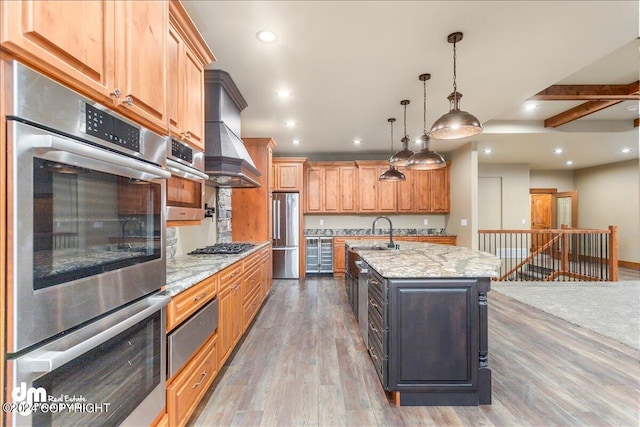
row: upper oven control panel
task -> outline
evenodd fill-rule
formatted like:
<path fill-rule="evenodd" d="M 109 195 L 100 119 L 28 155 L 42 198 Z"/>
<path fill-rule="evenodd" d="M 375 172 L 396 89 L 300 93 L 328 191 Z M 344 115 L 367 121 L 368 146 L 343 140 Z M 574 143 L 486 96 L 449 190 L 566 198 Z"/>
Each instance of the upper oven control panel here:
<path fill-rule="evenodd" d="M 171 139 L 171 155 L 175 158 L 183 160 L 190 164 L 194 163 L 193 162 L 193 149 L 179 142 L 174 139 Z"/>
<path fill-rule="evenodd" d="M 140 151 L 140 129 L 139 129 L 88 104 L 85 105 L 86 133 L 95 137 L 139 153 Z"/>

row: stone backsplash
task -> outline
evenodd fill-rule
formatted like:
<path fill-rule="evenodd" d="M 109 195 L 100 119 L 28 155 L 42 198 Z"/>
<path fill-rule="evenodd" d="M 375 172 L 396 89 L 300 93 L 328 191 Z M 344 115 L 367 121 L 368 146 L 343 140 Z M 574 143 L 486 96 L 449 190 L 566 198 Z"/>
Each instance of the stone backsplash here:
<path fill-rule="evenodd" d="M 307 228 L 303 231 L 305 236 L 361 236 L 384 235 L 389 235 L 389 228 L 376 228 L 376 232 L 372 233 L 370 228 L 349 228 L 319 229 Z M 394 236 L 413 236 L 436 235 L 451 235 L 446 233 L 446 229 L 442 228 L 403 228 L 395 229 L 393 231 Z"/>
<path fill-rule="evenodd" d="M 216 207 L 216 239 L 217 243 L 229 243 L 232 241 L 231 222 L 231 218 L 232 214 L 231 209 L 231 188 L 217 188 Z"/>

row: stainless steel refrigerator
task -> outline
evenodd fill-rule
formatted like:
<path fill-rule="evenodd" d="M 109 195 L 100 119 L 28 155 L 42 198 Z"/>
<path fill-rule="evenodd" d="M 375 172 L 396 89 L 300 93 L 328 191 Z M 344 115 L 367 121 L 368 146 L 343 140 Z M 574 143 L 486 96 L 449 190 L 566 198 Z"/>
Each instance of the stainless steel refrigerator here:
<path fill-rule="evenodd" d="M 299 246 L 300 242 L 299 229 L 300 220 L 299 215 L 299 193 L 273 193 L 272 218 L 273 218 L 272 231 L 273 267 L 273 278 L 291 278 L 295 279 L 299 278 L 299 262 L 300 250 Z"/>

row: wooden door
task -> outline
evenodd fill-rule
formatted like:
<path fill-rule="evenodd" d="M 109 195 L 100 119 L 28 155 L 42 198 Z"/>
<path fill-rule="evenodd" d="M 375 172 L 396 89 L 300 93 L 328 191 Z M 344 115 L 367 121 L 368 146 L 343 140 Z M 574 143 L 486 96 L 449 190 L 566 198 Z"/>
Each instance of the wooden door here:
<path fill-rule="evenodd" d="M 110 0 L 88 1 L 42 1 L 27 0 L 23 1 L 0 1 L 0 42 L 3 48 L 19 57 L 22 61 L 43 71 L 91 98 L 104 102 L 113 103 L 110 93 L 115 89 L 115 54 L 116 48 L 114 44 L 115 16 L 115 2 Z"/>
<path fill-rule="evenodd" d="M 554 228 L 561 228 L 563 225 L 570 228 L 578 228 L 578 195 L 577 191 L 569 191 L 567 192 L 552 193 L 551 210 L 551 226 Z"/>
<path fill-rule="evenodd" d="M 357 170 L 355 166 L 339 167 L 339 187 L 340 201 L 339 212 L 343 213 L 348 212 L 355 213 L 357 210 Z"/>
<path fill-rule="evenodd" d="M 204 150 L 204 68 L 200 62 L 189 48 L 185 48 L 183 59 L 183 68 L 184 76 L 182 89 L 184 90 L 183 96 L 184 104 L 182 119 L 182 126 L 185 133 L 186 133 L 185 140 L 197 148 Z"/>
<path fill-rule="evenodd" d="M 378 181 L 377 202 L 378 212 L 396 212 L 397 206 L 397 183 L 394 181 Z M 379 166 L 377 170 L 378 177 L 384 173 L 388 168 L 388 166 Z"/>
<path fill-rule="evenodd" d="M 305 170 L 306 179 L 305 180 L 305 213 L 319 213 L 323 211 L 323 207 L 322 196 L 324 192 L 323 173 L 323 168 L 310 167 Z"/>
<path fill-rule="evenodd" d="M 449 166 L 443 168 L 431 170 L 431 212 L 444 213 L 448 213 L 450 210 L 450 195 L 449 172 Z"/>
<path fill-rule="evenodd" d="M 407 169 L 402 169 L 401 172 L 405 175 L 406 181 L 399 181 L 397 187 L 398 192 L 397 199 L 397 208 L 398 212 L 412 213 L 415 212 L 415 199 L 414 178 L 413 180 L 414 171 Z"/>
<path fill-rule="evenodd" d="M 378 179 L 379 175 L 377 166 L 360 166 L 358 173 L 358 190 L 359 212 L 369 212 L 373 213 L 378 212 L 377 205 L 377 199 Z"/>
<path fill-rule="evenodd" d="M 167 42 L 167 117 L 170 130 L 174 135 L 179 137 L 182 132 L 180 120 L 180 114 L 183 109 L 183 106 L 180 87 L 183 79 L 181 63 L 181 59 L 184 54 L 184 42 L 176 29 L 170 24 Z"/>
<path fill-rule="evenodd" d="M 532 230 L 547 230 L 551 228 L 552 224 L 551 210 L 552 194 L 530 194 L 531 214 L 531 226 Z M 549 241 L 552 236 L 549 234 L 533 234 L 532 237 L 531 252 L 535 251 Z"/>
<path fill-rule="evenodd" d="M 338 213 L 340 210 L 340 171 L 338 167 L 324 167 L 324 187 L 323 195 L 324 207 L 323 211 L 327 213 Z"/>
<path fill-rule="evenodd" d="M 416 212 L 423 213 L 431 212 L 431 171 L 429 170 L 416 170 L 413 175 L 415 196 L 415 208 Z"/>
<path fill-rule="evenodd" d="M 166 132 L 166 70 L 167 60 L 166 41 L 168 33 L 168 3 L 157 1 L 129 0 L 115 3 L 121 12 L 116 14 L 121 17 L 122 25 L 117 26 L 116 36 L 123 44 L 115 52 L 117 60 L 116 67 L 116 73 L 123 88 L 122 96 L 120 105 L 128 115 L 134 114 L 136 118 L 143 120 L 149 126 L 159 132 Z"/>

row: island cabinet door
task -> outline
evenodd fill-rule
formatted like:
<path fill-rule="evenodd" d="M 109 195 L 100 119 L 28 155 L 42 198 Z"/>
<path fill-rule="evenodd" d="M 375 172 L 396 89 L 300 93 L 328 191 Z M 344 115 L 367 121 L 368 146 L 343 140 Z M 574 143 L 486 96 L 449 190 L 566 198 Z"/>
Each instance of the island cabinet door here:
<path fill-rule="evenodd" d="M 478 332 L 478 300 L 477 281 L 473 279 L 435 279 L 431 280 L 389 280 L 389 329 L 388 390 L 400 391 L 401 404 L 412 404 L 410 399 L 419 396 L 419 404 L 455 404 L 462 405 L 477 404 Z"/>

